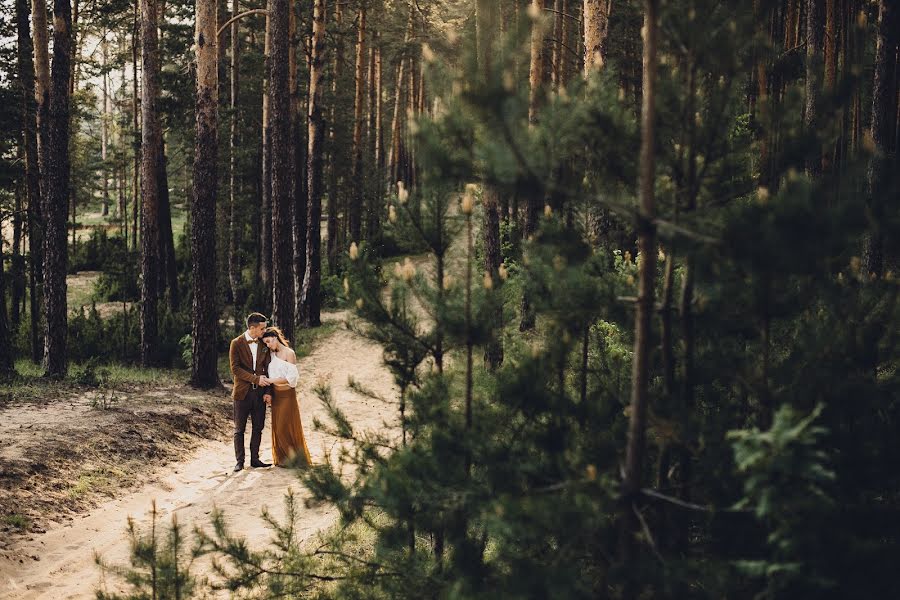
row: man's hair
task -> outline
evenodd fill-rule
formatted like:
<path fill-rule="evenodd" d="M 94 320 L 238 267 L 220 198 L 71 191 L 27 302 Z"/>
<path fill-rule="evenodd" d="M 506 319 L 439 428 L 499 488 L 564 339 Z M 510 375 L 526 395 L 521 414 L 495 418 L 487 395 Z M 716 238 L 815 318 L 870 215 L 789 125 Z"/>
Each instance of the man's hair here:
<path fill-rule="evenodd" d="M 246 321 L 248 328 L 262 323 L 266 323 L 268 320 L 266 316 L 258 312 L 254 312 L 247 316 Z"/>

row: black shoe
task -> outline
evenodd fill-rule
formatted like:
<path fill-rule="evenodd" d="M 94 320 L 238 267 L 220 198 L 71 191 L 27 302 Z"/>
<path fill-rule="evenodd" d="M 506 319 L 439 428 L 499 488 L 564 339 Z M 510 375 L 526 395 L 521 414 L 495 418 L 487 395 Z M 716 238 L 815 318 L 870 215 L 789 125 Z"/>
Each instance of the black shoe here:
<path fill-rule="evenodd" d="M 244 467 L 243 463 L 237 463 L 234 468 L 233 471 L 236 472 L 242 471 Z"/>
<path fill-rule="evenodd" d="M 269 467 L 272 465 L 270 463 L 266 463 L 259 460 L 255 461 L 251 461 L 250 466 L 253 468 L 264 468 Z"/>

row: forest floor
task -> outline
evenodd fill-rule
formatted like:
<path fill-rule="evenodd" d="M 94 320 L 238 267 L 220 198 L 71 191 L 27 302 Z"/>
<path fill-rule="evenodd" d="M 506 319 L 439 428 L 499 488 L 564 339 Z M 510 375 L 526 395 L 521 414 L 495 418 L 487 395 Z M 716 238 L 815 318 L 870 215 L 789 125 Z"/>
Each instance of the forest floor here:
<path fill-rule="evenodd" d="M 305 508 L 302 500 L 309 496 L 292 469 L 249 469 L 232 474 L 231 403 L 226 390 L 205 394 L 164 378 L 159 382 L 136 386 L 115 386 L 115 393 L 58 388 L 38 399 L 18 392 L 0 398 L 0 598 L 89 598 L 102 582 L 94 557 L 97 552 L 108 564 L 127 565 L 130 554 L 127 521 L 130 516 L 143 531 L 150 525 L 153 502 L 162 526 L 174 517 L 189 529 L 210 526 L 210 513 L 218 506 L 233 533 L 245 536 L 251 547 L 260 548 L 272 537 L 260 514 L 266 506 L 276 518 L 284 514 L 283 498 L 290 489 L 300 501 L 299 522 L 303 539 L 312 539 L 335 522 L 336 510 L 328 506 Z M 348 376 L 385 398 L 393 397 L 393 380 L 383 365 L 380 347 L 339 326 L 316 342 L 312 351 L 299 359 L 301 414 L 313 461 L 335 460 L 340 447 L 335 439 L 313 428 L 313 418 L 328 421 L 323 406 L 311 391 L 319 381 L 330 381 L 335 402 L 359 430 L 385 430 L 394 418 L 394 405 L 361 397 L 347 387 Z M 271 456 L 271 436 L 268 417 L 261 452 L 267 462 Z M 349 315 L 345 312 L 323 314 L 323 320 L 343 322 Z M 210 576 L 209 563 L 195 565 L 200 575 Z M 107 589 L 115 591 L 122 583 L 106 580 Z"/>

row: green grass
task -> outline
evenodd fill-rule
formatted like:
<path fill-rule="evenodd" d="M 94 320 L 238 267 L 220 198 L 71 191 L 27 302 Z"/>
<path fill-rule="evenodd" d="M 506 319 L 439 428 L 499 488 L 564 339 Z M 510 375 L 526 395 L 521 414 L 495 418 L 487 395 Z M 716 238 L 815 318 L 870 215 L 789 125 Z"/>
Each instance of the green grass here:
<path fill-rule="evenodd" d="M 29 529 L 31 525 L 31 520 L 26 516 L 16 513 L 11 514 L 0 517 L 0 522 L 7 526 L 11 526 L 23 531 Z"/>
<path fill-rule="evenodd" d="M 88 470 L 80 473 L 78 478 L 67 491 L 67 495 L 74 500 L 80 499 L 86 496 L 97 493 L 110 493 L 117 489 L 120 481 L 126 476 L 126 472 L 105 468 L 101 468 Z"/>

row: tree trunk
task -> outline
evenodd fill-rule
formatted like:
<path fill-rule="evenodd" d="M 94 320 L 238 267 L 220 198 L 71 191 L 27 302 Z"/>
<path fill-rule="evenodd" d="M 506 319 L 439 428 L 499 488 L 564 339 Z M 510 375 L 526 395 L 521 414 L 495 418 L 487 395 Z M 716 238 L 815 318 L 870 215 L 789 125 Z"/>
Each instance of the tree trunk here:
<path fill-rule="evenodd" d="M 21 316 L 20 311 L 25 289 L 23 257 L 22 251 L 24 201 L 26 181 L 17 179 L 14 195 L 14 210 L 12 215 L 13 225 L 12 251 L 11 255 L 10 310 L 10 326 L 13 333 L 17 331 Z M 24 147 L 19 143 L 17 150 L 17 160 L 24 161 Z M 2 253 L 0 253 L 0 260 L 2 260 Z"/>
<path fill-rule="evenodd" d="M 217 124 L 218 86 L 217 0 L 197 0 L 196 5 L 196 20 L 195 39 L 197 74 L 196 132 L 190 238 L 192 261 L 191 279 L 193 292 L 192 315 L 192 350 L 191 385 L 201 388 L 211 388 L 218 385 L 217 361 L 216 258 L 215 219 L 217 192 L 217 169 L 218 137 Z"/>
<path fill-rule="evenodd" d="M 70 89 L 72 30 L 71 6 L 67 0 L 54 0 L 53 45 L 53 62 L 48 114 L 48 141 L 45 196 L 46 236 L 44 263 L 44 282 L 45 340 L 43 366 L 47 376 L 64 377 L 67 370 L 66 340 L 67 336 L 67 314 L 66 279 L 68 259 L 66 241 L 66 211 L 70 194 L 69 126 L 70 120 Z"/>
<path fill-rule="evenodd" d="M 159 223 L 158 227 L 160 268 L 159 273 L 158 294 L 161 298 L 165 291 L 169 291 L 167 295 L 169 310 L 174 313 L 178 310 L 179 302 L 179 297 L 177 281 L 177 267 L 175 256 L 174 235 L 172 226 L 170 196 L 168 188 L 167 159 L 165 152 L 165 144 L 160 132 L 159 164 L 157 168 L 158 184 L 158 211 Z"/>
<path fill-rule="evenodd" d="M 302 288 L 303 316 L 305 326 L 312 327 L 320 325 L 321 235 L 321 201 L 323 182 L 323 144 L 325 129 L 322 112 L 323 89 L 322 78 L 326 48 L 325 27 L 325 7 L 324 0 L 315 0 L 314 5 L 312 39 L 310 57 L 310 78 L 308 92 L 308 141 L 307 162 L 308 185 L 306 253 L 306 269 Z"/>
<path fill-rule="evenodd" d="M 262 198 L 260 236 L 261 257 L 260 272 L 261 286 L 264 291 L 265 304 L 267 311 L 272 305 L 272 254 L 273 250 L 272 237 L 273 214 L 272 207 L 272 135 L 271 112 L 271 82 L 270 78 L 272 66 L 271 13 L 267 13 L 266 18 L 265 49 L 265 74 L 266 79 L 263 84 L 262 115 Z"/>
<path fill-rule="evenodd" d="M 539 18 L 535 19 L 532 24 L 530 52 L 529 85 L 529 104 L 528 117 L 530 126 L 534 125 L 537 120 L 538 102 L 543 82 L 544 67 L 543 62 L 543 43 L 544 37 Z M 529 239 L 536 231 L 542 198 L 537 190 L 533 189 L 527 192 L 527 200 L 524 234 L 525 239 Z M 521 319 L 519 327 L 520 331 L 532 330 L 535 325 L 535 316 L 527 293 L 523 292 L 520 310 Z M 539 15 L 543 13 L 544 0 L 532 0 L 533 12 Z"/>
<path fill-rule="evenodd" d="M 583 5 L 584 39 L 584 77 L 590 77 L 591 73 L 601 70 L 604 64 L 606 52 L 606 40 L 609 28 L 609 22 L 612 0 L 584 0 Z"/>
<path fill-rule="evenodd" d="M 101 214 L 105 217 L 109 215 L 110 198 L 109 191 L 108 154 L 108 121 L 110 112 L 109 105 L 108 80 L 107 64 L 108 60 L 108 47 L 104 31 L 104 36 L 101 42 L 101 53 L 102 83 L 101 87 L 102 95 L 101 134 L 101 172 L 102 210 Z"/>
<path fill-rule="evenodd" d="M 5 281 L 3 261 L 3 236 L 0 234 L 0 381 L 12 379 L 15 375 L 13 350 L 14 346 L 11 342 L 9 326 L 7 319 L 6 298 Z"/>
<path fill-rule="evenodd" d="M 160 125 L 157 113 L 157 103 L 159 95 L 159 62 L 157 30 L 158 23 L 157 0 L 140 0 L 141 14 L 141 41 L 143 62 L 141 100 L 142 126 L 141 161 L 141 274 L 142 278 L 141 293 L 141 364 L 146 367 L 157 365 L 158 333 L 158 322 L 159 232 L 159 187 L 160 179 L 158 175 L 162 143 Z"/>
<path fill-rule="evenodd" d="M 820 66 L 821 26 L 818 16 L 818 3 L 822 0 L 807 0 L 806 7 L 806 41 L 805 94 L 804 122 L 807 132 L 816 132 L 817 124 L 817 116 L 820 94 L 819 64 Z M 820 171 L 821 156 L 810 156 L 807 160 L 807 171 L 814 176 Z"/>
<path fill-rule="evenodd" d="M 388 162 L 391 179 L 389 183 L 391 186 L 403 178 L 402 165 L 404 161 L 403 155 L 404 151 L 402 140 L 402 121 L 404 117 L 405 107 L 403 92 L 406 67 L 409 59 L 403 55 L 398 66 L 395 91 L 394 112 L 391 125 L 391 146 L 389 152 Z M 404 47 L 408 47 L 413 32 L 414 20 L 413 9 L 410 5 L 406 32 L 404 42 Z"/>
<path fill-rule="evenodd" d="M 32 57 L 33 47 L 29 22 L 29 5 L 27 0 L 16 0 L 16 17 L 18 41 L 17 64 L 23 104 L 23 118 L 28 227 L 30 296 L 31 354 L 34 363 L 40 362 L 40 312 L 39 307 L 43 277 L 42 273 L 43 261 L 43 233 L 38 145 L 35 79 L 35 64 Z"/>
<path fill-rule="evenodd" d="M 271 166 L 272 172 L 271 189 L 272 211 L 272 274 L 273 320 L 288 337 L 293 337 L 294 312 L 292 269 L 293 248 L 292 227 L 292 197 L 293 171 L 292 148 L 289 77 L 290 25 L 290 0 L 268 0 L 271 52 L 268 71 L 269 79 L 269 100 L 271 135 Z"/>
<path fill-rule="evenodd" d="M 483 241 L 485 257 L 485 271 L 498 288 L 502 282 L 499 276 L 499 268 L 501 263 L 499 203 L 499 194 L 497 188 L 489 182 L 483 182 Z M 491 59 L 492 51 L 492 42 L 498 34 L 498 19 L 496 2 L 492 0 L 479 0 L 477 7 L 476 29 L 479 75 L 483 85 L 488 85 L 492 69 Z M 494 370 L 502 364 L 503 356 L 503 349 L 500 337 L 503 327 L 503 315 L 502 304 L 498 303 L 491 338 L 485 347 L 484 362 L 488 370 Z"/>
<path fill-rule="evenodd" d="M 241 282 L 241 272 L 242 264 L 239 252 L 242 230 L 242 223 L 237 206 L 238 193 L 237 160 L 236 152 L 239 142 L 239 114 L 238 99 L 240 88 L 239 70 L 240 66 L 240 33 L 239 20 L 235 19 L 231 24 L 230 91 L 230 118 L 231 116 L 229 143 L 229 193 L 228 258 L 228 275 L 231 294 L 235 307 L 235 315 L 243 302 Z M 240 13 L 240 0 L 232 0 L 232 19 Z M 236 321 L 235 328 L 240 327 Z"/>
<path fill-rule="evenodd" d="M 331 102 L 328 121 L 329 129 L 329 159 L 330 157 L 327 215 L 327 249 L 329 266 L 332 273 L 337 270 L 337 256 L 341 246 L 340 237 L 341 225 L 339 221 L 338 168 L 339 157 L 338 152 L 339 148 L 336 121 L 339 84 L 343 67 L 343 41 L 339 35 L 336 42 L 331 89 Z M 342 6 L 341 2 L 335 2 L 334 16 L 335 20 L 335 29 L 339 30 L 342 24 Z M 325 18 L 323 13 L 322 19 L 323 27 Z M 312 88 L 310 88 L 310 98 L 312 98 Z M 312 177 L 311 173 L 307 176 Z"/>
<path fill-rule="evenodd" d="M 880 229 L 882 221 L 886 218 L 886 203 L 890 178 L 890 167 L 896 158 L 897 150 L 896 134 L 898 89 L 897 72 L 897 54 L 900 41 L 900 5 L 894 0 L 879 0 L 879 18 L 874 69 L 871 132 L 874 150 L 868 169 L 869 207 L 874 218 L 864 242 L 864 262 L 866 273 L 881 277 L 884 270 L 884 236 Z"/>
<path fill-rule="evenodd" d="M 133 131 L 134 138 L 133 145 L 134 154 L 133 159 L 132 204 L 132 251 L 138 251 L 138 224 L 139 206 L 143 205 L 140 200 L 142 197 L 141 193 L 140 176 L 142 162 L 141 157 L 142 135 L 140 128 L 142 121 L 141 112 L 142 108 L 139 102 L 138 55 L 138 47 L 140 39 L 139 20 L 139 10 L 140 2 L 134 2 L 132 42 L 132 97 Z"/>
<path fill-rule="evenodd" d="M 657 56 L 657 39 L 659 0 L 645 0 L 641 127 L 641 144 L 639 174 L 639 202 L 637 218 L 638 246 L 640 256 L 638 298 L 636 306 L 635 331 L 630 416 L 622 494 L 623 526 L 622 543 L 622 557 L 625 568 L 634 568 L 634 555 L 633 542 L 638 525 L 634 503 L 638 500 L 642 483 L 650 370 L 649 358 L 652 341 L 651 323 L 653 311 L 657 253 L 655 228 L 653 222 L 655 215 L 655 99 Z M 625 597 L 634 597 L 633 583 L 626 586 Z"/>
<path fill-rule="evenodd" d="M 32 0 L 32 17 L 34 41 L 33 47 L 34 59 L 35 85 L 34 89 L 36 106 L 38 157 L 41 176 L 40 183 L 42 187 L 46 185 L 46 154 L 48 150 L 48 119 L 50 84 L 49 41 L 48 42 L 49 31 L 46 0 Z M 46 193 L 42 191 L 42 199 Z"/>
<path fill-rule="evenodd" d="M 307 114 L 308 110 L 308 91 L 304 89 L 301 95 L 301 78 L 297 74 L 296 61 L 294 61 L 295 49 L 291 48 L 291 55 L 293 64 L 291 78 L 292 105 L 291 110 L 292 115 L 294 176 L 294 194 L 292 238 L 293 248 L 293 294 L 295 323 L 298 325 L 304 322 L 303 315 L 302 289 L 306 271 L 306 256 L 308 187 L 307 160 L 308 143 L 306 139 L 308 132 Z M 309 36 L 305 34 L 303 43 L 307 66 L 309 62 Z M 292 32 L 296 32 L 295 9 L 291 8 Z M 296 39 L 296 35 L 292 33 L 292 39 Z"/>
<path fill-rule="evenodd" d="M 367 11 L 366 2 L 362 1 L 358 12 L 356 58 L 354 78 L 355 82 L 353 145 L 352 173 L 353 189 L 349 212 L 350 242 L 361 242 L 361 217 L 364 198 L 363 147 L 363 130 L 365 121 L 364 108 L 365 75 L 366 57 L 366 25 Z"/>

